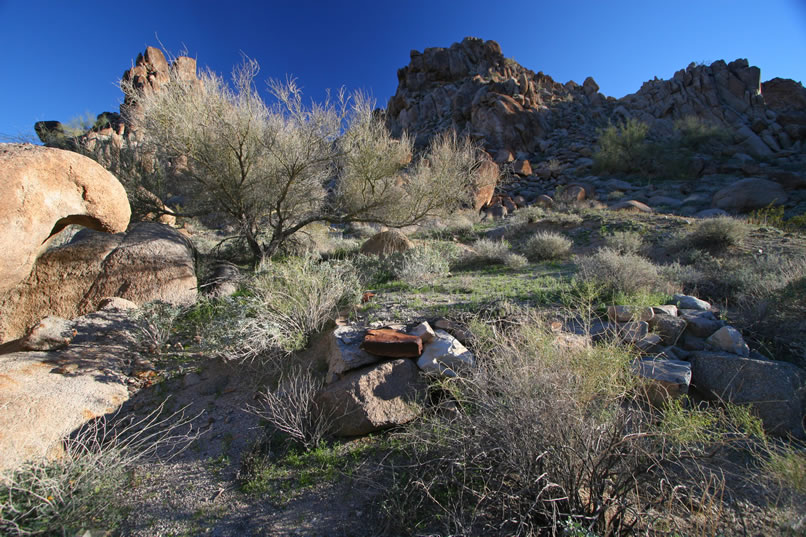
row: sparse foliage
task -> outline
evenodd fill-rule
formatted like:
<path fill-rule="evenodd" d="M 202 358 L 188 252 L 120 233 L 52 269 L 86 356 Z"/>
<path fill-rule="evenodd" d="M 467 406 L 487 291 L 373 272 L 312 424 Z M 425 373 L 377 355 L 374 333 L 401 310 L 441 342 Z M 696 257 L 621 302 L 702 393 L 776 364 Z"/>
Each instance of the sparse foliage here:
<path fill-rule="evenodd" d="M 524 248 L 527 256 L 531 259 L 537 261 L 542 261 L 556 259 L 560 259 L 568 255 L 572 245 L 572 241 L 560 234 L 549 232 L 538 232 L 528 239 Z"/>
<path fill-rule="evenodd" d="M 158 92 L 141 93 L 135 88 L 126 88 L 137 107 L 130 120 L 142 131 L 148 148 L 163 160 L 187 159 L 186 175 L 199 186 L 194 191 L 193 202 L 217 209 L 239 227 L 256 260 L 272 255 L 287 239 L 312 222 L 379 222 L 394 226 L 404 226 L 457 209 L 469 198 L 479 160 L 478 151 L 469 141 L 448 133 L 435 137 L 427 151 L 411 162 L 413 149 L 410 139 L 393 140 L 369 100 L 359 95 L 350 98 L 343 93 L 322 103 L 305 104 L 300 90 L 294 81 L 268 83 L 276 104 L 269 106 L 255 87 L 258 64 L 247 58 L 234 72 L 231 86 L 214 72 L 204 71 L 199 82 L 184 80 L 175 72 Z"/>

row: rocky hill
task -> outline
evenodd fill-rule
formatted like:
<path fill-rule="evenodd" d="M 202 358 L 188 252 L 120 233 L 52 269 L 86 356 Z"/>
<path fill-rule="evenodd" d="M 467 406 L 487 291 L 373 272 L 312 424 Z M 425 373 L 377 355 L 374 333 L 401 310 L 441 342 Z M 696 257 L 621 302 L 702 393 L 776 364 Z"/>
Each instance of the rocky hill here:
<path fill-rule="evenodd" d="M 483 141 L 488 149 L 531 152 L 548 149 L 560 134 L 565 140 L 564 146 L 577 144 L 588 145 L 595 139 L 597 127 L 634 118 L 649 123 L 653 132 L 660 137 L 671 132 L 674 120 L 694 116 L 716 126 L 731 129 L 740 148 L 756 156 L 768 157 L 785 151 L 802 151 L 806 124 L 803 86 L 791 80 L 775 79 L 763 85 L 770 94 L 769 104 L 762 91 L 761 70 L 740 59 L 729 63 L 718 61 L 708 66 L 692 64 L 676 73 L 671 80 L 649 80 L 635 93 L 619 99 L 604 96 L 591 76 L 581 86 L 573 81 L 562 84 L 541 72 L 536 73 L 505 57 L 497 43 L 469 37 L 446 48 L 428 48 L 423 52 L 411 51 L 411 63 L 398 71 L 399 86 L 387 107 L 387 124 L 394 134 L 407 132 L 423 145 L 436 132 L 452 128 Z"/>

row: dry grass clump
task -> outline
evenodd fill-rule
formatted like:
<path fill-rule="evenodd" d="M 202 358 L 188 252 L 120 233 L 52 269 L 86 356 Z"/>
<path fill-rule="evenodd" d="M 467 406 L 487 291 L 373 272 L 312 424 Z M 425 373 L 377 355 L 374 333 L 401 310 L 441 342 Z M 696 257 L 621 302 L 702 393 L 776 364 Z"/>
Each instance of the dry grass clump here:
<path fill-rule="evenodd" d="M 414 286 L 424 285 L 432 282 L 436 279 L 448 274 L 451 260 L 458 255 L 453 249 L 457 248 L 452 243 L 434 242 L 429 244 L 419 245 L 403 252 L 393 253 L 385 256 L 359 255 L 352 259 L 352 264 L 361 283 L 366 286 L 380 285 L 389 281 L 398 280 Z"/>
<path fill-rule="evenodd" d="M 291 352 L 305 348 L 310 336 L 321 330 L 343 310 L 357 303 L 361 289 L 354 269 L 349 263 L 319 262 L 309 257 L 288 259 L 281 262 L 264 262 L 252 280 L 244 284 L 242 294 L 222 300 L 218 305 L 218 311 L 205 330 L 204 346 L 225 359 L 241 362 L 249 362 L 259 359 L 268 365 Z"/>
<path fill-rule="evenodd" d="M 679 404 L 655 410 L 642 399 L 641 382 L 631 374 L 629 353 L 614 345 L 566 344 L 532 311 L 523 317 L 507 319 L 507 329 L 485 323 L 482 330 L 474 329 L 479 366 L 463 377 L 439 384 L 445 405 L 393 438 L 406 458 L 388 462 L 393 484 L 386 487 L 385 510 L 401 535 L 418 532 L 471 535 L 560 535 L 570 528 L 585 530 L 571 535 L 643 535 L 661 528 L 686 534 L 700 530 L 696 521 L 685 522 L 692 497 L 712 506 L 707 523 L 721 528 L 727 484 L 720 470 L 699 462 L 719 452 L 719 447 L 750 438 L 741 420 L 734 420 L 728 411 L 691 409 Z"/>
<path fill-rule="evenodd" d="M 661 289 L 665 284 L 658 269 L 651 261 L 635 254 L 621 253 L 606 246 L 590 256 L 577 259 L 578 274 L 583 280 L 590 281 L 600 286 L 604 292 L 628 295 L 657 291 Z"/>
<path fill-rule="evenodd" d="M 538 232 L 530 237 L 525 244 L 524 249 L 528 258 L 534 261 L 543 261 L 563 258 L 567 256 L 572 246 L 573 242 L 561 234 L 550 232 Z"/>
<path fill-rule="evenodd" d="M 743 221 L 727 216 L 717 217 L 698 221 L 692 230 L 677 237 L 673 242 L 674 248 L 678 250 L 689 249 L 705 250 L 714 253 L 723 251 L 731 247 L 740 246 L 749 231 L 749 226 Z"/>
<path fill-rule="evenodd" d="M 605 237 L 605 246 L 622 254 L 637 254 L 644 248 L 644 240 L 641 234 L 633 231 L 617 231 Z"/>
<path fill-rule="evenodd" d="M 29 463 L 10 474 L 0 476 L 0 534 L 11 536 L 46 535 L 84 535 L 84 530 L 100 527 L 112 530 L 123 517 L 123 512 L 115 502 L 115 495 L 124 488 L 128 481 L 127 473 L 142 461 L 155 458 L 167 460 L 184 450 L 198 437 L 198 432 L 191 425 L 195 417 L 186 417 L 182 410 L 169 415 L 163 414 L 164 402 L 147 416 L 133 420 L 118 419 L 115 423 L 102 418 L 87 423 L 64 441 L 64 453 L 58 460 Z"/>
<path fill-rule="evenodd" d="M 496 241 L 488 239 L 480 239 L 471 244 L 472 252 L 467 252 L 459 262 L 464 265 L 475 264 L 497 264 L 504 265 L 511 268 L 521 268 L 527 264 L 526 258 L 516 253 L 511 251 L 509 243 L 504 240 Z"/>

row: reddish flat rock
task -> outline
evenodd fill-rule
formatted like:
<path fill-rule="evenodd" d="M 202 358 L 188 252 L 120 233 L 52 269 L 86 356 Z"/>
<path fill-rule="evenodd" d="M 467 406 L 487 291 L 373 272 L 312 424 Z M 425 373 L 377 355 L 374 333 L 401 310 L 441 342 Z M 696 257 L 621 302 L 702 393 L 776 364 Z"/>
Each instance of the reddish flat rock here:
<path fill-rule="evenodd" d="M 388 329 L 374 329 L 367 332 L 361 347 L 366 352 L 379 356 L 397 358 L 410 358 L 419 357 L 422 353 L 423 348 L 422 339 L 418 336 L 408 334 L 396 330 Z"/>

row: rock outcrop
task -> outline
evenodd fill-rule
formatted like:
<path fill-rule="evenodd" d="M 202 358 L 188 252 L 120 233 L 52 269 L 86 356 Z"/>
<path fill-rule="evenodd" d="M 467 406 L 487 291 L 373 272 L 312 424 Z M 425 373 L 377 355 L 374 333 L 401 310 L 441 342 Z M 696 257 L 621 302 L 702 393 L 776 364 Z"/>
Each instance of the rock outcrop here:
<path fill-rule="evenodd" d="M 581 86 L 573 81 L 562 84 L 541 72 L 536 73 L 505 57 L 497 42 L 466 38 L 448 48 L 428 48 L 422 52 L 412 51 L 410 64 L 398 70 L 398 87 L 387 108 L 387 124 L 394 135 L 407 131 L 423 147 L 435 133 L 452 128 L 458 132 L 482 141 L 493 154 L 502 155 L 501 162 L 508 161 L 511 153 L 555 150 L 555 157 L 582 165 L 587 157 L 574 146 L 590 147 L 595 140 L 597 127 L 634 118 L 648 123 L 654 136 L 669 136 L 676 120 L 693 117 L 713 126 L 724 128 L 744 150 L 758 156 L 766 156 L 800 147 L 799 142 L 806 139 L 806 99 L 803 86 L 791 80 L 774 79 L 761 86 L 761 70 L 740 59 L 727 63 L 721 60 L 708 65 L 691 64 L 668 80 L 649 80 L 635 93 L 617 100 L 602 95 L 596 82 L 589 76 Z M 553 146 L 561 138 L 567 142 Z M 576 158 L 568 158 L 573 150 Z"/>
<path fill-rule="evenodd" d="M 136 330 L 125 312 L 107 310 L 90 314 L 70 323 L 71 343 L 60 350 L 2 353 L 5 346 L 0 346 L 0 465 L 0 472 L 13 469 L 26 461 L 58 456 L 62 449 L 62 439 L 89 420 L 113 412 L 129 398 L 127 375 L 138 354 L 134 349 Z"/>
<path fill-rule="evenodd" d="M 0 342 L 20 337 L 31 326 L 48 314 L 71 319 L 94 310 L 102 299 L 109 297 L 120 297 L 141 304 L 155 299 L 177 304 L 187 304 L 195 301 L 197 284 L 193 248 L 186 238 L 168 226 L 152 223 L 141 223 L 134 226 L 125 234 L 105 234 L 83 229 L 67 245 L 47 251 L 39 257 L 30 274 L 25 280 L 0 298 Z"/>
<path fill-rule="evenodd" d="M 130 210 L 125 190 L 114 176 L 93 160 L 69 151 L 30 145 L 2 144 L 0 148 L 0 183 L 3 193 L 0 197 L 0 251 L 4 252 L 0 259 L 0 297 L 28 277 L 36 259 L 48 245 L 49 239 L 70 224 L 76 224 L 100 231 L 115 233 L 124 231 L 129 224 Z"/>

